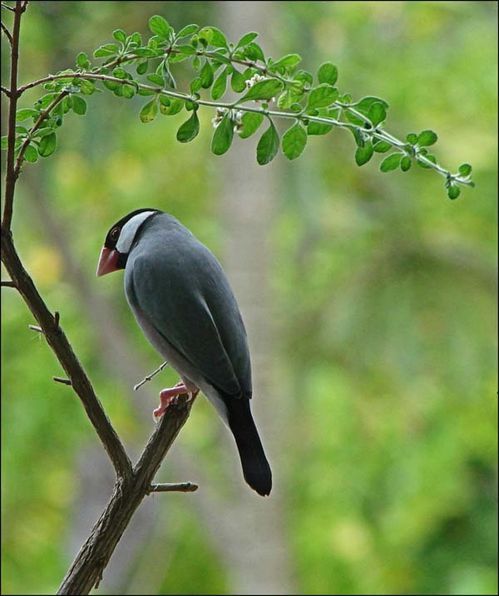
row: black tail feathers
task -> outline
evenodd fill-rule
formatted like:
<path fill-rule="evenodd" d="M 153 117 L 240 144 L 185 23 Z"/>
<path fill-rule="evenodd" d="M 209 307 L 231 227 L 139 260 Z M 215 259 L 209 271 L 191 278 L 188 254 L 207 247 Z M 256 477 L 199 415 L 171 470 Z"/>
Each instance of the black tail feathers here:
<path fill-rule="evenodd" d="M 265 455 L 250 409 L 249 399 L 245 398 L 233 399 L 233 398 L 228 401 L 228 423 L 236 442 L 240 457 L 245 480 L 256 492 L 263 496 L 269 495 L 272 487 L 272 475 L 270 467 Z"/>

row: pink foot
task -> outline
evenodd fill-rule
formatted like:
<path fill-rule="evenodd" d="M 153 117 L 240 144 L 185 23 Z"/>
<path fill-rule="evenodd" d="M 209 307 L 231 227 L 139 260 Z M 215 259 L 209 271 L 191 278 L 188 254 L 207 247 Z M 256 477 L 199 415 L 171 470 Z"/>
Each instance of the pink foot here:
<path fill-rule="evenodd" d="M 189 394 L 189 399 L 194 399 L 199 390 L 197 389 L 194 391 L 190 390 L 183 382 L 179 382 L 174 387 L 165 389 L 160 392 L 160 404 L 153 412 L 153 419 L 157 422 L 165 413 L 171 403 L 175 403 L 178 396 L 185 393 Z"/>

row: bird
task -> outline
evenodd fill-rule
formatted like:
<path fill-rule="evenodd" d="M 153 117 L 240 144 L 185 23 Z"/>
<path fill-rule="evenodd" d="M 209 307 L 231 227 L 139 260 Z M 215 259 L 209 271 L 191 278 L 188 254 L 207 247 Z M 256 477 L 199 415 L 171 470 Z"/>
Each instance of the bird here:
<path fill-rule="evenodd" d="M 212 404 L 233 435 L 241 462 L 243 475 L 248 485 L 262 496 L 270 495 L 272 485 L 272 472 L 251 412 L 252 384 L 250 354 L 245 326 L 235 297 L 220 263 L 210 250 L 173 216 L 156 208 L 140 208 L 124 216 L 109 229 L 98 260 L 97 276 L 102 276 L 124 268 L 124 286 L 127 302 L 146 338 L 179 375 L 181 380 L 175 387 L 165 389 L 160 392 L 160 406 L 154 410 L 155 419 L 159 420 L 167 411 L 169 405 L 179 394 L 188 393 L 193 399 L 200 390 Z"/>

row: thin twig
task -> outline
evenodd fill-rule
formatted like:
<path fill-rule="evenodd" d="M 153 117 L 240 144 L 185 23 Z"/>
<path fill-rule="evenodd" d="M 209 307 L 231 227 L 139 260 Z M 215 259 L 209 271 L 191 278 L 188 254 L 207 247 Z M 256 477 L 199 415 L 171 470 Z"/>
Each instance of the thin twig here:
<path fill-rule="evenodd" d="M 57 96 L 45 110 L 41 112 L 38 118 L 30 130 L 28 135 L 21 146 L 19 152 L 14 169 L 14 176 L 16 180 L 19 176 L 24 157 L 26 150 L 32 139 L 35 132 L 40 128 L 42 124 L 49 116 L 55 107 L 68 95 L 68 91 L 63 91 Z"/>
<path fill-rule="evenodd" d="M 134 391 L 136 391 L 147 382 L 151 380 L 168 365 L 168 361 L 166 361 L 159 366 L 156 370 L 148 375 L 141 381 L 133 387 Z"/>
<path fill-rule="evenodd" d="M 15 12 L 15 9 L 12 7 L 2 2 L 1 4 L 1 8 L 6 9 L 12 12 Z"/>
<path fill-rule="evenodd" d="M 54 376 L 52 377 L 54 381 L 62 384 L 72 386 L 72 383 L 70 379 Z"/>
<path fill-rule="evenodd" d="M 11 46 L 13 43 L 13 39 L 12 35 L 8 29 L 4 24 L 5 23 L 1 22 L 1 28 L 3 32 L 7 38 Z"/>
<path fill-rule="evenodd" d="M 185 482 L 181 483 L 161 483 L 151 484 L 147 492 L 149 493 L 160 492 L 194 492 L 199 489 L 198 485 L 190 482 Z"/>
<path fill-rule="evenodd" d="M 17 288 L 16 284 L 12 281 L 7 280 L 3 281 L 3 279 L 0 283 L 1 283 L 1 287 L 4 287 Z"/>
<path fill-rule="evenodd" d="M 0 88 L 1 92 L 5 94 L 6 96 L 10 98 L 11 97 L 11 93 L 10 92 L 7 88 L 2 85 Z"/>
<path fill-rule="evenodd" d="M 41 333 L 43 334 L 44 332 L 42 328 L 38 326 L 30 324 L 28 327 L 29 329 L 36 332 Z"/>

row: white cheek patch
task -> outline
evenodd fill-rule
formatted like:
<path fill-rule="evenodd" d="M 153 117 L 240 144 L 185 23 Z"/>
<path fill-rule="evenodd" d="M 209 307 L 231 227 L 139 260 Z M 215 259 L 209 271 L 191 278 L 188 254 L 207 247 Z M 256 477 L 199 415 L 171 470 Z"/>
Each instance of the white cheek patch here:
<path fill-rule="evenodd" d="M 122 229 L 117 243 L 116 244 L 116 249 L 123 254 L 128 254 L 135 238 L 135 236 L 139 227 L 145 220 L 156 212 L 154 211 L 146 211 L 136 215 L 125 224 Z"/>

